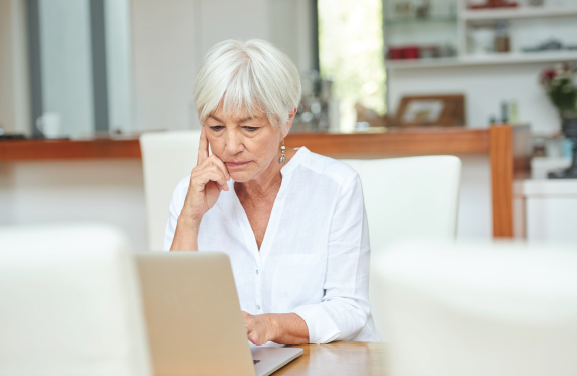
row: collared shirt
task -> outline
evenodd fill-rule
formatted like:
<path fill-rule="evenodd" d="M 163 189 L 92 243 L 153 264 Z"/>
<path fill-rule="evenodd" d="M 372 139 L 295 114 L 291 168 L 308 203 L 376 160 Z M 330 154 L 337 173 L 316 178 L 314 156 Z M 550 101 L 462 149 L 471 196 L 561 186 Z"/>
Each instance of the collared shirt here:
<path fill-rule="evenodd" d="M 376 341 L 382 340 L 374 327 L 368 295 L 370 249 L 368 225 L 360 178 L 355 170 L 342 162 L 313 153 L 303 146 L 281 170 L 282 182 L 274 203 L 263 241 L 259 250 L 247 216 L 234 190 L 234 181 L 228 181 L 229 191 L 222 191 L 216 203 L 203 217 L 198 236 L 198 246 L 201 251 L 221 251 L 227 253 L 230 259 L 239 298 L 241 309 L 251 314 L 278 313 L 295 313 L 305 320 L 309 330 L 310 343 L 326 343 L 337 340 Z M 190 177 L 185 177 L 175 188 L 169 209 L 170 213 L 165 233 L 164 249 L 169 250 L 173 240 L 178 217 L 184 204 Z"/>

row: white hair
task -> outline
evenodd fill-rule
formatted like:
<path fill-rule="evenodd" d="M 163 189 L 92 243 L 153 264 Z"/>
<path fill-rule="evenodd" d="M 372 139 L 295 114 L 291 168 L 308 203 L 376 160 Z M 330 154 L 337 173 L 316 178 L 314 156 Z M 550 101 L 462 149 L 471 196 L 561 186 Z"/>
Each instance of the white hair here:
<path fill-rule="evenodd" d="M 285 133 L 290 110 L 298 106 L 301 90 L 299 74 L 295 66 L 289 58 L 277 48 L 270 43 L 262 40 L 253 39 L 247 41 L 227 40 L 214 45 L 203 61 L 195 81 L 194 92 L 196 108 L 201 124 L 221 106 L 225 113 L 239 113 L 245 110 L 253 117 L 255 111 L 265 112 L 271 125 L 278 127 Z"/>

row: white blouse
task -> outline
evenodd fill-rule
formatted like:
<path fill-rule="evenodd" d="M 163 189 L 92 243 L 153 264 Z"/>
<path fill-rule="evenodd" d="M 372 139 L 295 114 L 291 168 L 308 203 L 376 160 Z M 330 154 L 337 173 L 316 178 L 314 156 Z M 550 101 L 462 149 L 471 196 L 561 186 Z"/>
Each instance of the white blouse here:
<path fill-rule="evenodd" d="M 303 146 L 281 170 L 282 182 L 274 203 L 264 238 L 259 251 L 247 216 L 235 192 L 232 179 L 228 182 L 230 190 L 221 192 L 218 201 L 203 217 L 199 231 L 198 244 L 200 251 L 223 251 L 229 256 L 239 297 L 241 309 L 251 314 L 295 312 L 308 324 L 310 343 L 326 343 L 337 340 L 380 341 L 380 337 L 375 328 L 368 299 L 369 264 L 370 252 L 368 225 L 360 178 L 355 170 L 342 162 L 313 153 Z M 187 191 L 190 177 L 185 177 L 175 188 L 169 209 L 170 213 L 165 233 L 164 250 L 169 250 L 173 240 L 178 217 L 182 209 Z"/>

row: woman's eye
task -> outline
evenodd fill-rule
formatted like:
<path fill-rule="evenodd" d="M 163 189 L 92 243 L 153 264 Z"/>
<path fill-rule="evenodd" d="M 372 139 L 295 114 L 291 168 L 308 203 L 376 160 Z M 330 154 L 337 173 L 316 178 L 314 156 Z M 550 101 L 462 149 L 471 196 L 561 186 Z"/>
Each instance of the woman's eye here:
<path fill-rule="evenodd" d="M 216 132 L 220 131 L 225 127 L 221 126 L 213 126 L 209 127 L 212 128 L 210 129 Z"/>
<path fill-rule="evenodd" d="M 254 132 L 258 130 L 260 128 L 258 127 L 244 127 L 244 129 L 250 132 Z"/>

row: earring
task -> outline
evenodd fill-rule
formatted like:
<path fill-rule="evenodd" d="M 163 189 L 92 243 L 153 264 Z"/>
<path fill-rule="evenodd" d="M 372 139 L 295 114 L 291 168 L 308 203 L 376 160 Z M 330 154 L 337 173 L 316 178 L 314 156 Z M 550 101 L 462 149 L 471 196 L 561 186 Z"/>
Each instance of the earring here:
<path fill-rule="evenodd" d="M 284 138 L 282 141 L 282 145 L 280 147 L 281 151 L 281 155 L 278 162 L 284 164 L 286 163 L 286 158 L 284 154 L 285 150 L 284 142 Z"/>

